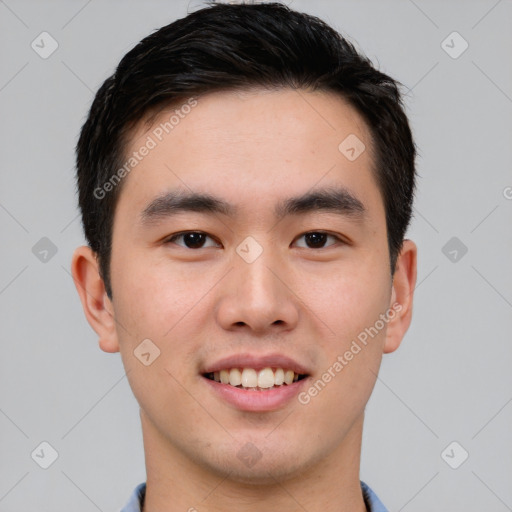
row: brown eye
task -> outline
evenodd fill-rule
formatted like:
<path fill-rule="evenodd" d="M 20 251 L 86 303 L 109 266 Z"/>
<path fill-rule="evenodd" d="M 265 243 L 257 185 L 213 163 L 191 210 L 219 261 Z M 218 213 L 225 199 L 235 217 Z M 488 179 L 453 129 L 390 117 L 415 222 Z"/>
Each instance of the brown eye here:
<path fill-rule="evenodd" d="M 206 236 L 202 233 L 188 233 L 184 235 L 183 236 L 183 240 L 185 244 L 188 248 L 199 248 L 203 246 L 205 241 Z"/>
<path fill-rule="evenodd" d="M 316 248 L 319 247 L 323 247 L 325 244 L 327 237 L 328 236 L 324 233 L 310 233 L 305 235 L 306 244 L 310 247 Z"/>
<path fill-rule="evenodd" d="M 315 249 L 322 248 L 326 247 L 326 243 L 329 239 L 334 240 L 333 242 L 328 244 L 327 246 L 333 245 L 336 241 L 340 241 L 336 236 L 323 232 L 311 232 L 301 235 L 298 240 L 303 239 L 305 243 L 301 244 L 297 242 L 298 247 L 312 248 Z"/>
<path fill-rule="evenodd" d="M 201 232 L 194 232 L 185 232 L 177 234 L 171 237 L 168 241 L 168 243 L 174 243 L 183 247 L 191 249 L 199 249 L 205 247 L 210 247 L 219 245 L 209 236 L 205 233 Z M 209 240 L 214 243 L 205 244 Z"/>

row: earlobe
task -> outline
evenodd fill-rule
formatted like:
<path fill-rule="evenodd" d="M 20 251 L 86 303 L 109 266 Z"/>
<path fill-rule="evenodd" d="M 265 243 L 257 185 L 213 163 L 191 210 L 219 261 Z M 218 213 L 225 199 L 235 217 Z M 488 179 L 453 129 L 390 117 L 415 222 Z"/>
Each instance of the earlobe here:
<path fill-rule="evenodd" d="M 100 275 L 97 259 L 95 254 L 88 246 L 81 246 L 76 249 L 73 255 L 71 269 L 74 282 L 80 298 L 85 315 L 89 323 L 99 337 L 99 343 L 100 347 L 103 351 L 113 353 L 119 351 L 119 346 L 115 324 L 115 319 L 111 301 L 108 298 L 103 280 Z"/>
<path fill-rule="evenodd" d="M 396 268 L 393 280 L 390 304 L 390 311 L 394 311 L 394 316 L 389 315 L 390 320 L 387 326 L 387 330 L 385 344 L 383 349 L 384 353 L 390 353 L 396 350 L 399 346 L 411 322 L 414 290 L 416 285 L 417 271 L 417 246 L 410 240 L 405 240 L 397 260 Z"/>

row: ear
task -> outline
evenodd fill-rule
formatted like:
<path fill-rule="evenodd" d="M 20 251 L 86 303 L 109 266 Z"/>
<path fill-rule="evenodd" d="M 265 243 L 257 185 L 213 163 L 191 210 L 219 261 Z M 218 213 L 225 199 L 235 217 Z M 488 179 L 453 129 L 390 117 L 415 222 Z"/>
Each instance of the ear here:
<path fill-rule="evenodd" d="M 383 353 L 390 353 L 396 350 L 399 346 L 410 324 L 412 316 L 413 296 L 416 284 L 417 272 L 417 248 L 414 242 L 410 240 L 405 240 L 397 260 L 395 272 L 393 280 L 390 307 L 395 313 L 388 323 L 385 343 Z"/>
<path fill-rule="evenodd" d="M 113 306 L 106 292 L 104 282 L 100 275 L 96 254 L 88 246 L 81 246 L 76 249 L 73 255 L 71 268 L 72 274 L 82 305 L 85 315 L 89 323 L 99 337 L 99 346 L 103 351 L 111 353 L 119 351 L 119 346 L 115 324 L 115 319 Z"/>

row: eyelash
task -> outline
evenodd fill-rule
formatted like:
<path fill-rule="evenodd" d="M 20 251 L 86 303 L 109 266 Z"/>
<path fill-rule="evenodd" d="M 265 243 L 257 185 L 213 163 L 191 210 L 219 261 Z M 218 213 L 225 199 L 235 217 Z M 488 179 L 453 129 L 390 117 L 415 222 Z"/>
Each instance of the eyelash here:
<path fill-rule="evenodd" d="M 178 239 L 186 235 L 191 234 L 196 234 L 205 235 L 216 243 L 218 244 L 213 237 L 204 232 L 200 231 L 184 231 L 173 235 L 165 241 L 166 244 L 173 243 Z M 346 244 L 346 242 L 338 236 L 328 232 L 319 230 L 317 231 L 309 231 L 302 234 L 297 237 L 294 242 L 299 239 L 312 234 L 318 234 L 325 235 L 332 238 L 336 240 L 336 243 Z M 335 245 L 335 243 L 317 248 L 311 247 L 301 247 L 308 249 L 324 249 L 331 246 Z M 195 250 L 206 248 L 204 246 L 197 248 L 190 248 L 180 244 L 175 244 L 186 249 Z"/>
<path fill-rule="evenodd" d="M 186 231 L 179 233 L 175 234 L 169 238 L 167 239 L 165 243 L 175 243 L 175 240 L 189 234 L 198 234 L 205 235 L 212 240 L 215 240 L 211 236 L 204 232 L 200 231 Z M 198 250 L 196 249 L 192 249 L 183 245 L 179 244 L 175 244 L 184 248 L 194 250 Z M 205 247 L 200 247 L 200 249 L 204 248 Z"/>
<path fill-rule="evenodd" d="M 315 234 L 326 235 L 327 239 L 331 238 L 335 240 L 335 242 L 328 245 L 317 248 L 311 247 L 303 247 L 301 248 L 312 249 L 325 249 L 332 246 L 337 244 L 344 243 L 344 241 L 339 237 L 331 233 L 330 233 L 323 231 L 309 231 L 307 232 L 302 234 L 293 241 L 295 241 L 308 235 Z"/>

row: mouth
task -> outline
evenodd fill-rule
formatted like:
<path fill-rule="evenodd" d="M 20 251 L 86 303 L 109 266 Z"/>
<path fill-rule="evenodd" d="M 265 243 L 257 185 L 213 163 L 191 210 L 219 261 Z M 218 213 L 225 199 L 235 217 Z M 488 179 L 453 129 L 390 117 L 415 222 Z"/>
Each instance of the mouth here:
<path fill-rule="evenodd" d="M 311 369 L 286 355 L 277 353 L 259 354 L 239 353 L 223 358 L 200 369 L 199 373 L 210 392 L 216 399 L 240 411 L 259 413 L 275 411 L 289 406 L 311 378 Z"/>
<path fill-rule="evenodd" d="M 289 386 L 298 381 L 305 379 L 309 376 L 304 373 L 298 373 L 291 369 L 278 367 L 267 367 L 260 369 L 235 367 L 223 369 L 219 371 L 203 373 L 203 377 L 215 382 L 243 390 L 265 392 L 286 386 Z"/>

